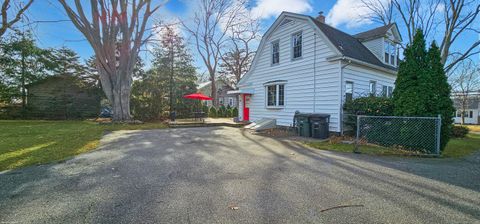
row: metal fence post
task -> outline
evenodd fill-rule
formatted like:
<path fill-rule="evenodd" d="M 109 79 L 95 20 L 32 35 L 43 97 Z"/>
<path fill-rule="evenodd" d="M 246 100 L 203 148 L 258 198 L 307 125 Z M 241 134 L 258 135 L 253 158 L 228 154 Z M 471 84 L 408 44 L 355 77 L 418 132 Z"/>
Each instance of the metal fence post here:
<path fill-rule="evenodd" d="M 356 124 L 356 136 L 354 150 L 353 152 L 356 153 L 360 153 L 359 148 L 359 143 L 360 127 L 360 115 L 357 115 Z"/>
<path fill-rule="evenodd" d="M 437 141 L 436 154 L 439 155 L 440 155 L 440 151 L 441 137 L 441 129 L 442 121 L 441 123 L 442 119 L 440 114 L 438 115 L 437 124 L 437 132 L 436 130 L 437 134 L 436 133 L 437 137 Z"/>

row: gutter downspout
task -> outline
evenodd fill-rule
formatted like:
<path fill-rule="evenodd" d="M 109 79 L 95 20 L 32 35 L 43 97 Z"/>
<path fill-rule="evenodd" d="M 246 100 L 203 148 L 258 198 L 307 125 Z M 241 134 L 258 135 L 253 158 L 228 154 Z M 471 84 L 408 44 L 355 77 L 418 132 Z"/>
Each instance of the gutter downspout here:
<path fill-rule="evenodd" d="M 313 100 L 313 113 L 317 112 L 316 111 L 316 60 L 317 54 L 316 45 L 317 39 L 316 32 L 314 32 L 314 58 L 313 62 L 314 66 L 313 67 Z"/>
<path fill-rule="evenodd" d="M 341 91 L 340 98 L 339 119 L 339 122 L 340 132 L 343 137 L 344 132 L 343 123 L 343 107 L 344 91 L 343 87 L 344 79 L 343 71 L 345 67 L 349 66 L 352 62 L 351 60 L 347 60 L 343 55 L 340 61 L 340 93 Z M 346 61 L 347 63 L 344 65 L 342 65 L 342 61 Z"/>

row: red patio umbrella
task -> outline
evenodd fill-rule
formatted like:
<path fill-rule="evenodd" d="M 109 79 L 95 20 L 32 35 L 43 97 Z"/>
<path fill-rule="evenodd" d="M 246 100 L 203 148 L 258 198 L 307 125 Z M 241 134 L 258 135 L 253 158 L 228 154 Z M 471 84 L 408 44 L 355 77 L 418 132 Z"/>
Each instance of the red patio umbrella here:
<path fill-rule="evenodd" d="M 200 93 L 192 93 L 194 94 L 189 94 L 182 97 L 189 99 L 205 100 L 211 100 L 213 99 L 209 97 Z"/>

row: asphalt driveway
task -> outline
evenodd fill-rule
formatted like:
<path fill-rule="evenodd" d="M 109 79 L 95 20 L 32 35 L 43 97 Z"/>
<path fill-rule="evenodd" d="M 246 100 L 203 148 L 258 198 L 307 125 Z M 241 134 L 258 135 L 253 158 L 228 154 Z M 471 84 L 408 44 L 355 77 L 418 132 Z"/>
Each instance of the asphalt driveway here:
<path fill-rule="evenodd" d="M 377 157 L 362 155 L 335 153 L 305 148 L 294 143 L 251 134 L 240 129 L 221 127 L 114 132 L 103 139 L 101 149 L 61 163 L 32 167 L 0 173 L 0 223 L 480 223 L 480 157 L 459 160 Z"/>

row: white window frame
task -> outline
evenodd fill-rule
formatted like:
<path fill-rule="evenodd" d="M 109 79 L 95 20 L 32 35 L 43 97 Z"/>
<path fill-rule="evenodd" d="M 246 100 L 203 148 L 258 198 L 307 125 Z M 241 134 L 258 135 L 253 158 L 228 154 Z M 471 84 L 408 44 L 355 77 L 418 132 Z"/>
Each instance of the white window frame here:
<path fill-rule="evenodd" d="M 372 80 L 369 82 L 369 94 L 372 95 L 376 95 L 376 88 L 377 88 L 376 86 L 377 82 Z"/>
<path fill-rule="evenodd" d="M 228 99 L 229 101 L 228 105 L 231 107 L 235 106 L 234 105 L 234 102 L 233 97 L 229 97 Z"/>
<path fill-rule="evenodd" d="M 351 100 L 355 99 L 354 98 L 354 82 L 352 81 L 346 81 L 345 84 L 345 103 L 347 100 L 347 94 L 351 94 L 352 98 L 351 96 L 352 99 Z M 351 93 L 348 93 L 347 90 L 348 90 L 347 85 L 348 85 L 351 84 Z"/>
<path fill-rule="evenodd" d="M 387 89 L 387 97 L 389 97 L 389 98 L 393 96 L 393 86 L 388 86 Z"/>
<path fill-rule="evenodd" d="M 280 40 L 276 40 L 271 42 L 271 65 L 276 65 L 280 64 Z M 274 45 L 277 44 L 278 44 L 278 62 L 274 63 L 274 53 L 275 55 L 274 49 Z"/>
<path fill-rule="evenodd" d="M 304 44 L 303 31 L 299 31 L 292 34 L 291 39 L 291 59 L 294 60 L 298 60 L 303 58 L 303 46 Z M 300 36 L 301 37 L 300 52 L 300 56 L 296 57 L 295 56 L 295 38 L 296 36 Z"/>
<path fill-rule="evenodd" d="M 271 109 L 281 109 L 285 107 L 286 103 L 286 86 L 285 82 L 281 82 L 277 83 L 273 83 L 265 84 L 265 107 Z M 272 86 L 276 87 L 275 88 L 275 100 L 274 105 L 268 105 L 269 97 L 268 92 L 268 88 Z M 279 105 L 280 99 L 280 86 L 283 86 L 283 105 Z"/>
<path fill-rule="evenodd" d="M 398 66 L 398 47 L 395 43 L 388 39 L 385 39 L 384 44 L 384 63 L 390 65 L 394 66 L 394 67 Z M 393 60 L 392 61 L 392 56 L 393 56 Z"/>

